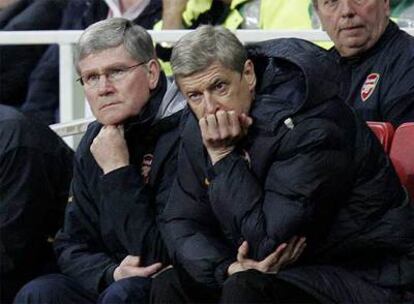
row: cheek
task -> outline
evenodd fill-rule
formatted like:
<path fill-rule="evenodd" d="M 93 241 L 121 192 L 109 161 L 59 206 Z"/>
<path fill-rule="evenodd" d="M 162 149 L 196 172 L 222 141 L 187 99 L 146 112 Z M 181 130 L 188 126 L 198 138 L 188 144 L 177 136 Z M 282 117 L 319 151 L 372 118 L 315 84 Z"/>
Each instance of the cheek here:
<path fill-rule="evenodd" d="M 188 102 L 188 105 L 190 108 L 194 113 L 198 119 L 204 117 L 204 107 L 202 103 L 196 104 Z"/>
<path fill-rule="evenodd" d="M 97 109 L 98 104 L 97 103 L 97 97 L 93 94 L 85 92 L 85 97 L 93 113 L 95 114 Z"/>

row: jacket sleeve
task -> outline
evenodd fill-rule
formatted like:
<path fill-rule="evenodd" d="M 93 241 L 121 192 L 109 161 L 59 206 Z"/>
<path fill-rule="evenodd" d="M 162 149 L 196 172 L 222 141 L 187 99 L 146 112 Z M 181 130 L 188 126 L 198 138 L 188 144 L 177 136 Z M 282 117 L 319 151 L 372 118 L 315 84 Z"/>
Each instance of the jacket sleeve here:
<path fill-rule="evenodd" d="M 327 212 L 336 202 L 341 195 L 342 188 L 347 188 L 343 184 L 349 164 L 348 158 L 352 155 L 343 147 L 345 142 L 326 128 L 322 128 L 311 122 L 306 121 L 289 131 L 280 145 L 285 148 L 285 153 L 277 155 L 270 162 L 264 182 L 260 182 L 243 158 L 235 151 L 214 165 L 214 174 L 209 191 L 209 196 L 214 214 L 219 220 L 225 235 L 234 239 L 241 238 L 247 240 L 250 246 L 249 254 L 256 260 L 261 260 L 273 251 L 280 243 L 288 241 L 293 235 L 301 235 L 318 225 L 324 225 L 315 218 L 321 207 L 322 202 L 330 202 L 331 206 L 324 206 Z"/>
<path fill-rule="evenodd" d="M 171 196 L 164 211 L 161 228 L 162 233 L 175 267 L 185 274 L 182 278 L 190 278 L 183 284 L 191 289 L 193 285 L 215 289 L 221 286 L 227 275 L 227 267 L 235 260 L 237 252 L 230 247 L 223 239 L 213 215 L 209 206 L 207 194 L 204 182 L 204 175 L 196 165 L 192 163 L 184 144 L 182 144 L 178 159 L 177 179 L 173 186 Z M 202 160 L 204 156 L 196 155 L 194 159 Z"/>
<path fill-rule="evenodd" d="M 52 237 L 61 226 L 63 221 L 63 214 L 66 203 L 71 173 L 71 163 L 69 159 L 66 163 L 60 162 L 36 148 L 24 147 L 17 147 L 7 151 L 0 156 L 0 228 L 1 272 L 2 276 L 18 269 L 29 272 L 39 267 L 38 263 L 42 262 L 42 256 L 47 254 L 49 249 L 52 254 L 52 248 L 47 241 L 48 237 Z"/>
<path fill-rule="evenodd" d="M 414 64 L 411 62 L 402 68 L 401 63 L 394 62 L 394 64 L 390 64 L 391 70 L 389 74 L 395 76 L 389 79 L 388 90 L 384 90 L 385 96 L 382 97 L 383 101 L 379 103 L 384 121 L 389 121 L 396 127 L 403 123 L 414 121 L 414 81 L 412 76 L 414 72 Z"/>
<path fill-rule="evenodd" d="M 144 183 L 143 178 L 140 173 L 140 168 L 134 165 L 130 165 L 104 175 L 101 179 L 101 191 L 102 195 L 101 199 L 102 203 L 101 208 L 101 221 L 106 223 L 114 229 L 117 239 L 129 254 L 141 256 L 143 265 L 147 265 L 152 263 L 165 261 L 166 257 L 156 221 L 156 204 L 164 204 L 155 200 L 152 189 Z M 170 182 L 166 176 L 160 180 L 160 187 L 170 189 L 168 185 Z"/>
<path fill-rule="evenodd" d="M 78 160 L 75 160 L 74 171 L 74 175 L 71 187 L 71 196 L 65 212 L 64 226 L 57 234 L 54 244 L 56 255 L 57 253 L 59 267 L 63 273 L 77 280 L 83 287 L 92 292 L 96 293 L 103 287 L 117 265 L 116 259 L 110 255 L 102 240 L 99 232 L 100 226 L 98 219 L 98 208 L 87 186 L 83 172 Z"/>

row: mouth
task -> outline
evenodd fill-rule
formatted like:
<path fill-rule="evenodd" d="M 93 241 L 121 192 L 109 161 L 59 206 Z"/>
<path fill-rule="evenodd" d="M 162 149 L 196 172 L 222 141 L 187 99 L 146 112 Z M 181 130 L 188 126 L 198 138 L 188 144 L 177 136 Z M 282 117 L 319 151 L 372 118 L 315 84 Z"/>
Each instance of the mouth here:
<path fill-rule="evenodd" d="M 100 111 L 105 110 L 109 108 L 118 104 L 118 102 L 108 102 L 110 103 L 106 103 L 102 105 L 99 109 Z"/>
<path fill-rule="evenodd" d="M 341 31 L 343 31 L 347 32 L 359 30 L 363 28 L 363 26 L 359 25 L 354 25 L 350 26 L 346 26 L 341 28 Z"/>

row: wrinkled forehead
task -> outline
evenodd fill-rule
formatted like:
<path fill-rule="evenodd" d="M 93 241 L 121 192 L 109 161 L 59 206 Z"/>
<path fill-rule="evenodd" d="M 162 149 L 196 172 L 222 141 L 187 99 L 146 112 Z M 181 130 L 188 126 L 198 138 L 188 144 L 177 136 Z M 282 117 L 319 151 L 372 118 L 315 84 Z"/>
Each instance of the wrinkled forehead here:
<path fill-rule="evenodd" d="M 127 51 L 123 45 L 118 45 L 120 46 L 105 49 L 93 52 L 85 56 L 79 61 L 78 66 L 78 70 L 81 72 L 92 69 L 101 69 L 110 68 L 114 66 L 130 65 L 136 63 L 136 61 Z"/>
<path fill-rule="evenodd" d="M 233 77 L 239 73 L 231 69 L 216 61 L 216 62 L 202 70 L 195 72 L 190 75 L 184 76 L 176 76 L 176 80 L 179 87 L 183 92 L 188 91 L 202 91 L 208 88 L 213 85 L 219 81 L 231 81 L 232 77 Z"/>

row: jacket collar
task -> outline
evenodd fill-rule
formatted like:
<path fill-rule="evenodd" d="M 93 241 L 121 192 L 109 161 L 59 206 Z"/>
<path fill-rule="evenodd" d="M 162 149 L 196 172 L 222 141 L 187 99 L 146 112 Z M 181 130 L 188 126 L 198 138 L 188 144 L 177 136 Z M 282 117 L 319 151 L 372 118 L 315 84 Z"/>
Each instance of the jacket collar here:
<path fill-rule="evenodd" d="M 161 73 L 159 82 L 157 86 L 151 93 L 149 100 L 140 112 L 139 114 L 126 120 L 124 123 L 124 128 L 126 133 L 132 131 L 130 130 L 138 128 L 142 130 L 142 131 L 147 130 L 147 132 L 155 121 L 155 118 L 162 101 L 167 88 L 167 80 L 164 73 Z"/>

